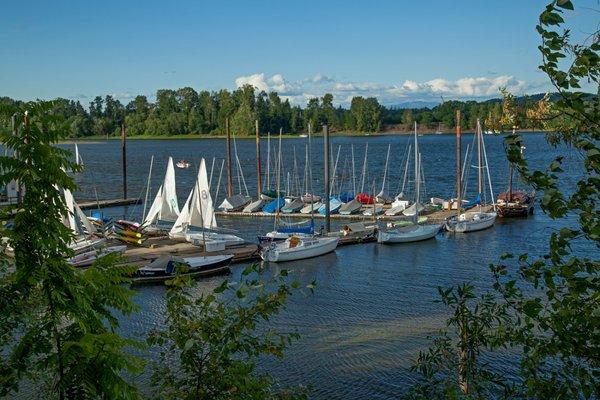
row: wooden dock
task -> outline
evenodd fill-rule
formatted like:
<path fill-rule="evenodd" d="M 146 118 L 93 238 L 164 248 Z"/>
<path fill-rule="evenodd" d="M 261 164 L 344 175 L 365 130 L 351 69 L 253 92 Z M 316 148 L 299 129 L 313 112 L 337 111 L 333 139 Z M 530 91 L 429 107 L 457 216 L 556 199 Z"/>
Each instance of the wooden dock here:
<path fill-rule="evenodd" d="M 174 255 L 182 257 L 188 257 L 208 255 L 234 254 L 233 263 L 253 261 L 259 259 L 258 246 L 255 244 L 246 244 L 238 246 L 229 247 L 222 251 L 212 252 L 204 252 L 202 247 L 183 241 L 175 241 L 165 237 L 153 237 L 144 241 L 143 245 L 139 246 L 129 245 L 123 256 L 127 259 L 127 264 L 132 265 L 144 265 L 161 256 L 168 255 Z"/>
<path fill-rule="evenodd" d="M 81 209 L 90 209 L 105 208 L 121 206 L 132 205 L 141 203 L 141 199 L 137 198 L 129 198 L 125 199 L 115 199 L 93 200 L 86 200 L 78 201 L 77 203 Z"/>

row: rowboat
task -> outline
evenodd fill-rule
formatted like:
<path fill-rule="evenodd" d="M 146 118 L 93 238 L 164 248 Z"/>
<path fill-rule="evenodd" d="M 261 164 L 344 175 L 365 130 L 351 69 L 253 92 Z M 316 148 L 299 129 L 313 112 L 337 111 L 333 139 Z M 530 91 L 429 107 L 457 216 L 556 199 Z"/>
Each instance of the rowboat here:
<path fill-rule="evenodd" d="M 443 226 L 438 224 L 426 225 L 411 224 L 411 225 L 400 227 L 379 232 L 378 237 L 378 243 L 403 243 L 420 241 L 430 239 L 435 237 L 442 227 Z"/>
<path fill-rule="evenodd" d="M 177 162 L 176 165 L 178 168 L 185 169 L 189 168 L 190 164 L 190 163 L 184 160 L 181 160 Z"/>

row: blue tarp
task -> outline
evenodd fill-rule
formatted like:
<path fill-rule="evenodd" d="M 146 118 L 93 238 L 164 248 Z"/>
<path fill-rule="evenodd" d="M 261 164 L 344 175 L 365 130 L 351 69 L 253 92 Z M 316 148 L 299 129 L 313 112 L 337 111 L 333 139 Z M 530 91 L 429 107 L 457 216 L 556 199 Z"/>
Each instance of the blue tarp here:
<path fill-rule="evenodd" d="M 285 205 L 285 201 L 283 198 L 279 198 L 272 201 L 263 207 L 262 211 L 266 213 L 273 213 Z"/>
<path fill-rule="evenodd" d="M 481 194 L 478 194 L 476 198 L 475 199 L 464 204 L 462 206 L 463 209 L 468 209 L 480 204 L 481 202 Z"/>
<path fill-rule="evenodd" d="M 281 233 L 297 233 L 310 234 L 314 233 L 314 223 L 311 219 L 311 223 L 310 226 L 301 226 L 281 227 L 276 230 Z"/>

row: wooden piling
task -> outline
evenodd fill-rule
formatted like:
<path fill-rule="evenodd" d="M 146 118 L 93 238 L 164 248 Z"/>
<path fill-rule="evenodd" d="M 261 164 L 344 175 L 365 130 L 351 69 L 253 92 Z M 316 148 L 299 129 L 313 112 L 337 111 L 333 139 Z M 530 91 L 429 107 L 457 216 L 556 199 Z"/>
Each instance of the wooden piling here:
<path fill-rule="evenodd" d="M 127 174 L 126 151 L 126 136 L 125 125 L 123 122 L 121 125 L 121 136 L 122 158 L 122 164 L 123 186 L 123 199 L 127 199 Z"/>

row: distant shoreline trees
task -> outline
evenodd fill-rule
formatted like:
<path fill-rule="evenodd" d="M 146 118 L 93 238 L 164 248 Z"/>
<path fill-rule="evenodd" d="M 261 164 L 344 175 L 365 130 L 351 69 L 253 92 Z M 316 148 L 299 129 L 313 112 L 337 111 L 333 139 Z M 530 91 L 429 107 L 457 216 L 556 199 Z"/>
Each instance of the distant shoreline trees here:
<path fill-rule="evenodd" d="M 119 136 L 120 125 L 125 122 L 129 136 L 218 135 L 225 134 L 225 120 L 229 118 L 232 133 L 239 136 L 254 135 L 254 120 L 259 119 L 259 129 L 262 134 L 278 132 L 280 128 L 286 133 L 297 134 L 307 132 L 309 124 L 318 132 L 324 123 L 329 126 L 331 131 L 361 132 L 410 131 L 415 120 L 423 130 L 452 130 L 454 126 L 454 113 L 459 108 L 463 114 L 462 129 L 475 129 L 477 118 L 484 122 L 484 129 L 499 130 L 502 113 L 502 106 L 500 98 L 483 101 L 447 101 L 432 108 L 406 108 L 381 106 L 375 97 L 366 98 L 359 96 L 352 98 L 349 109 L 333 106 L 333 94 L 327 93 L 323 96 L 309 99 L 305 108 L 292 104 L 275 92 L 258 91 L 248 84 L 233 91 L 221 90 L 217 92 L 201 91 L 186 87 L 175 90 L 161 89 L 156 92 L 156 102 L 150 102 L 146 96 L 138 95 L 125 105 L 110 95 L 94 97 L 87 110 L 80 101 L 58 98 L 53 101 L 53 111 L 67 121 L 67 137 L 76 138 L 95 136 Z M 553 102 L 553 96 L 534 95 L 516 98 L 518 127 L 525 129 L 539 128 L 528 115 L 539 107 L 539 102 L 543 100 Z M 6 97 L 0 97 L 0 105 L 19 106 L 24 102 Z"/>

